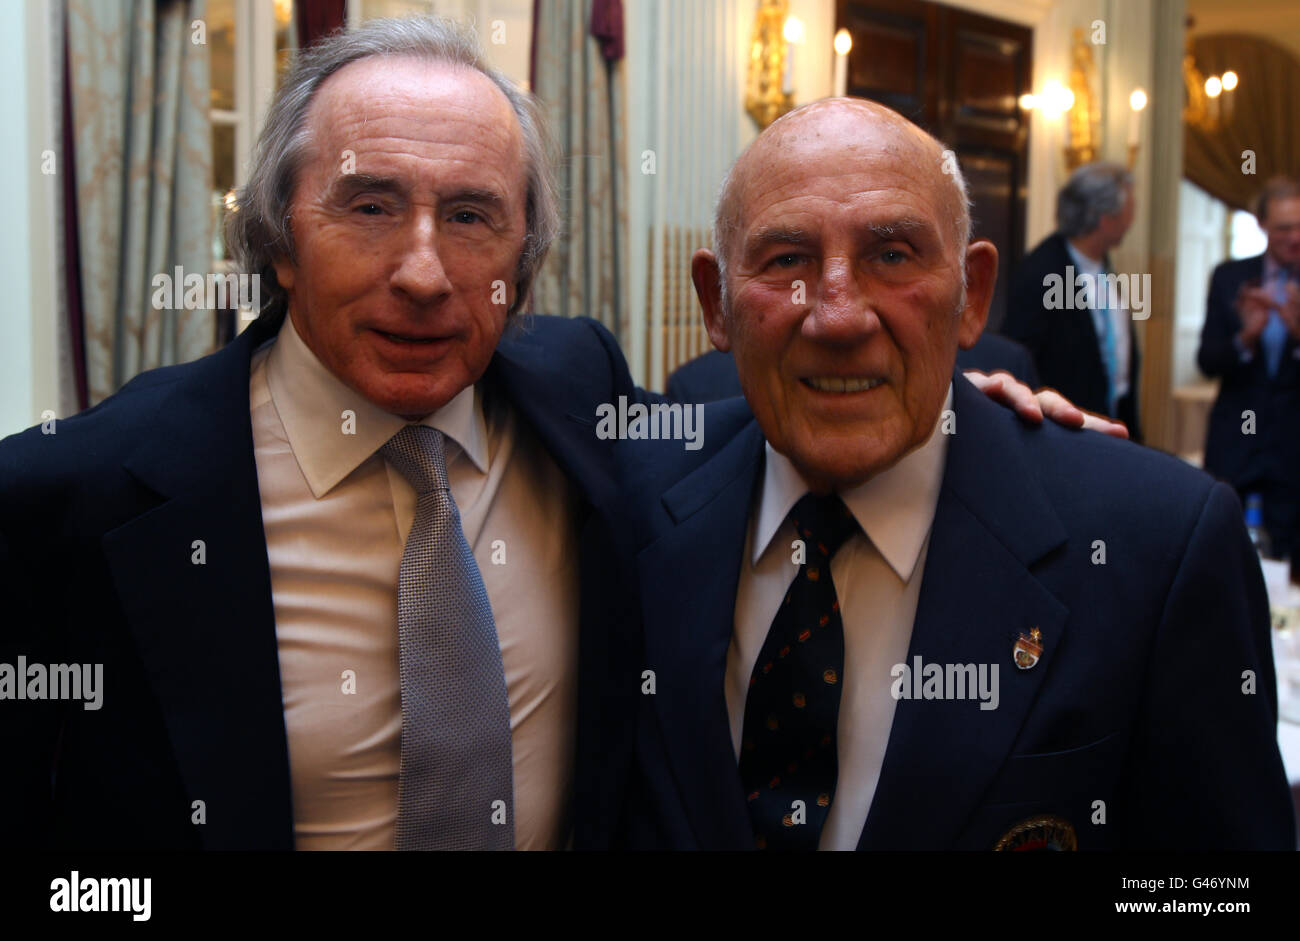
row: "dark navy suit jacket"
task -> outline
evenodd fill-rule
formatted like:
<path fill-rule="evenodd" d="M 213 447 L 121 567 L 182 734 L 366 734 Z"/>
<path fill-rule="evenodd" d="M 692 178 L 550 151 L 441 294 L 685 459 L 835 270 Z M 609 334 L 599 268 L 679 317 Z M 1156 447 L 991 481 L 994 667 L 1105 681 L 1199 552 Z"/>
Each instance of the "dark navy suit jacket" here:
<path fill-rule="evenodd" d="M 1236 294 L 1246 281 L 1262 277 L 1264 255 L 1252 258 L 1225 262 L 1216 267 L 1211 278 L 1206 317 L 1196 360 L 1203 374 L 1220 380 L 1220 390 L 1210 416 L 1205 456 L 1206 470 L 1228 481 L 1242 491 L 1262 482 L 1289 482 L 1300 494 L 1300 358 L 1300 344 L 1288 336 L 1276 376 L 1270 378 L 1262 345 L 1249 362 L 1243 362 L 1232 340 L 1243 326 L 1236 310 Z M 1255 434 L 1242 434 L 1245 410 L 1256 413 Z"/>
<path fill-rule="evenodd" d="M 1108 410 L 1109 384 L 1091 311 L 1084 309 L 1051 310 L 1045 307 L 1044 277 L 1054 274 L 1064 277 L 1067 267 L 1073 265 L 1064 237 L 1057 232 L 1047 238 L 1022 260 L 1013 273 L 1009 306 L 1001 333 L 1029 347 L 1042 383 L 1057 390 L 1081 408 L 1104 415 Z M 1140 358 L 1135 329 L 1130 322 L 1130 353 L 1129 392 L 1117 405 L 1117 417 L 1127 425 L 1134 440 L 1141 440 L 1137 409 L 1140 369 Z M 1066 284 L 1066 291 L 1073 290 L 1073 285 Z"/>
<path fill-rule="evenodd" d="M 713 350 L 683 364 L 668 377 L 666 396 L 673 401 L 687 403 L 705 403 L 743 395 L 734 359 L 729 353 Z M 976 369 L 986 372 L 1005 370 L 1032 389 L 1038 386 L 1037 374 L 1028 350 L 1020 344 L 999 335 L 985 332 L 970 350 L 958 350 L 957 365 L 959 369 Z"/>
<path fill-rule="evenodd" d="M 248 398 L 251 353 L 276 325 L 255 323 L 227 348 L 196 362 L 145 373 L 95 409 L 57 423 L 53 436 L 35 428 L 0 442 L 0 594 L 8 608 L 0 630 L 0 663 L 104 663 L 102 709 L 88 712 L 75 702 L 0 701 L 0 845 L 93 848 L 291 849 L 294 845 L 289 766 L 268 561 L 260 507 Z M 515 326 L 500 343 L 485 378 L 499 384 L 583 497 L 579 529 L 581 622 L 576 781 L 572 812 L 576 847 L 600 847 L 608 837 L 630 760 L 629 710 L 635 709 L 641 663 L 630 633 L 636 620 L 615 542 L 627 529 L 615 520 L 614 444 L 596 438 L 596 405 L 637 394 L 613 337 L 592 321 L 537 317 Z M 192 542 L 206 543 L 206 565 L 191 564 Z M 206 824 L 190 823 L 196 799 L 206 803 Z"/>
<path fill-rule="evenodd" d="M 1044 815 L 1060 816 L 1074 827 L 1080 848 L 1294 848 L 1293 810 L 1276 742 L 1276 695 L 1264 585 L 1232 490 L 1167 456 L 1095 433 L 1024 425 L 958 375 L 954 379 L 955 434 L 951 437 L 907 662 L 999 665 L 1000 705 L 982 712 L 976 700 L 899 700 L 875 794 L 859 849 L 990 849 L 1019 822 Z M 750 510 L 762 479 L 764 437 L 743 399 L 705 406 L 705 447 L 693 453 L 663 442 L 638 442 L 642 461 L 631 491 L 640 497 L 637 540 L 647 667 L 656 673 L 656 692 L 643 697 L 635 777 L 622 841 L 634 848 L 749 849 L 753 840 L 729 730 L 723 679 Z M 1016 637 L 1038 627 L 1045 649 L 1037 666 L 1021 672 L 1011 661 Z M 1243 671 L 1254 674 L 1253 693 L 1243 694 Z"/>

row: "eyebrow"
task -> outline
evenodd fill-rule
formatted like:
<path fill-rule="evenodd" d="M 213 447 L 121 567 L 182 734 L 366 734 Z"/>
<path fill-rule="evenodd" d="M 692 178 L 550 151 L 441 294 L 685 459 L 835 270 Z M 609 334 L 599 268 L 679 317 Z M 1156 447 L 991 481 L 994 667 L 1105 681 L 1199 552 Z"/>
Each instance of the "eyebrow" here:
<path fill-rule="evenodd" d="M 912 217 L 904 217 L 890 222 L 878 223 L 867 226 L 867 231 L 878 238 L 884 240 L 892 240 L 909 233 L 922 232 L 926 233 L 935 231 L 934 226 L 920 219 Z"/>
<path fill-rule="evenodd" d="M 474 188 L 464 188 L 454 192 L 439 202 L 450 203 L 467 203 L 496 208 L 504 207 L 506 203 L 505 196 L 493 190 Z"/>
<path fill-rule="evenodd" d="M 396 179 L 360 173 L 352 173 L 341 176 L 331 188 L 331 195 L 345 201 L 360 193 L 371 192 L 405 195 L 408 187 Z M 456 190 L 445 197 L 438 197 L 441 203 L 465 203 L 493 208 L 498 208 L 507 205 L 503 195 L 493 190 L 473 187 L 467 187 Z"/>
<path fill-rule="evenodd" d="M 751 253 L 759 251 L 769 246 L 778 245 L 790 245 L 803 246 L 811 244 L 816 240 L 808 230 L 796 228 L 773 227 L 761 229 L 748 240 L 747 251 Z"/>
<path fill-rule="evenodd" d="M 337 199 L 346 200 L 362 192 L 375 192 L 401 194 L 405 192 L 406 187 L 393 178 L 378 177 L 361 173 L 351 173 L 340 176 L 331 187 L 331 195 Z"/>
<path fill-rule="evenodd" d="M 800 228 L 790 228 L 777 226 L 761 229 L 750 238 L 746 247 L 748 252 L 757 253 L 770 246 L 779 245 L 806 246 L 816 242 L 816 237 L 808 230 Z M 890 221 L 876 223 L 865 226 L 864 230 L 880 241 L 892 241 L 910 233 L 935 234 L 937 230 L 934 225 L 916 217 L 901 217 Z"/>

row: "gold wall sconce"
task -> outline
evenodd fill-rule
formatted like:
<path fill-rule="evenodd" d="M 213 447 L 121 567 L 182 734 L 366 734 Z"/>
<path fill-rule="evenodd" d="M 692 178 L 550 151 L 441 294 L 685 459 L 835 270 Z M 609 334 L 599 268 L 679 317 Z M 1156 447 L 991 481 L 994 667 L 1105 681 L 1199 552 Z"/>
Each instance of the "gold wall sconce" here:
<path fill-rule="evenodd" d="M 1093 162 L 1100 157 L 1100 113 L 1093 90 L 1096 79 L 1096 65 L 1093 57 L 1091 44 L 1085 39 L 1085 31 L 1077 26 L 1073 31 L 1071 50 L 1071 66 L 1068 85 L 1073 97 L 1073 102 L 1067 113 L 1068 140 L 1065 150 L 1066 168 L 1071 171 L 1084 164 Z"/>
<path fill-rule="evenodd" d="M 1101 111 L 1094 92 L 1097 71 L 1090 44 L 1086 40 L 1083 28 L 1073 30 L 1071 50 L 1071 67 L 1067 86 L 1058 81 L 1049 82 L 1039 94 L 1023 94 L 1018 101 L 1023 110 L 1040 110 L 1046 117 L 1054 119 L 1064 116 L 1067 136 L 1063 154 L 1066 172 L 1071 172 L 1080 166 L 1100 159 L 1102 150 Z M 1130 115 L 1127 139 L 1127 162 L 1130 170 L 1136 166 L 1142 114 L 1149 100 L 1145 89 L 1135 88 L 1129 96 Z"/>
<path fill-rule="evenodd" d="M 793 109 L 794 98 L 792 82 L 794 44 L 802 40 L 802 23 L 789 15 L 788 0 L 759 0 L 752 32 L 746 87 L 745 108 L 760 130 L 764 129 L 779 117 Z"/>
<path fill-rule="evenodd" d="M 1237 73 L 1231 70 L 1224 71 L 1221 75 L 1206 76 L 1196 65 L 1190 31 L 1193 25 L 1192 19 L 1188 18 L 1188 34 L 1186 38 L 1182 69 L 1186 96 L 1183 117 L 1185 123 L 1207 133 L 1215 133 L 1231 122 L 1234 110 L 1235 94 L 1239 81 Z"/>

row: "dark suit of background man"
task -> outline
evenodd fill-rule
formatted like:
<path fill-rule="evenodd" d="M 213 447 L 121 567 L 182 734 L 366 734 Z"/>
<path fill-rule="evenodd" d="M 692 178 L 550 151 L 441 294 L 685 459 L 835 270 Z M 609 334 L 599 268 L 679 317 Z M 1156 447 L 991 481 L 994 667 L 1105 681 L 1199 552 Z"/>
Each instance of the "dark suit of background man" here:
<path fill-rule="evenodd" d="M 1135 207 L 1132 175 L 1120 165 L 1096 162 L 1076 169 L 1060 192 L 1057 201 L 1057 231 L 1037 246 L 1013 272 L 1008 314 L 1001 332 L 1031 349 L 1041 383 L 1054 388 L 1082 408 L 1126 422 L 1133 440 L 1141 440 L 1137 413 L 1139 353 L 1130 311 L 1116 308 L 1050 309 L 1044 279 L 1052 275 L 1065 279 L 1068 266 L 1077 275 L 1113 272 L 1108 253 L 1120 243 L 1132 222 Z M 1073 281 L 1065 280 L 1065 291 L 1073 291 Z"/>
<path fill-rule="evenodd" d="M 1210 417 L 1205 454 L 1205 469 L 1232 484 L 1244 503 L 1252 493 L 1262 497 L 1264 521 L 1277 557 L 1295 553 L 1300 543 L 1300 287 L 1300 182 L 1282 177 L 1267 184 L 1256 204 L 1256 216 L 1269 238 L 1264 255 L 1221 263 L 1212 274 L 1197 362 L 1204 375 L 1220 380 L 1219 392 Z"/>
<path fill-rule="evenodd" d="M 230 239 L 245 270 L 263 276 L 263 315 L 230 346 L 206 359 L 145 374 L 96 408 L 57 424 L 52 436 L 33 429 L 0 443 L 0 585 L 8 609 L 0 626 L 0 663 L 103 663 L 102 709 L 87 712 L 78 702 L 0 701 L 0 844 L 92 848 L 238 849 L 535 847 L 596 846 L 622 790 L 629 702 L 638 696 L 640 662 L 621 658 L 626 590 L 615 564 L 613 445 L 593 434 L 597 404 L 638 395 L 613 337 L 592 321 L 532 318 L 502 338 L 557 224 L 535 106 L 505 78 L 484 70 L 473 35 L 443 20 L 378 21 L 324 42 L 299 59 L 273 104 Z M 413 458 L 380 451 L 409 432 L 432 439 L 443 433 L 445 470 L 407 479 Z M 465 782 L 490 764 L 501 786 L 478 791 Z M 431 544 L 421 535 L 454 520 L 461 533 Z M 467 670 L 429 676 L 453 658 Z M 300 127 L 309 130 L 307 151 L 294 153 Z M 355 173 L 340 172 L 346 151 L 355 155 Z M 450 702 L 441 696 L 464 681 L 470 687 Z"/>
<path fill-rule="evenodd" d="M 1276 694 L 1264 584 L 1232 490 L 1174 459 L 1103 435 L 1022 424 L 988 404 L 954 368 L 957 347 L 971 345 L 983 328 L 996 277 L 997 251 L 988 241 L 971 241 L 964 181 L 944 175 L 942 145 L 895 113 L 863 99 L 833 99 L 806 106 L 774 122 L 737 161 L 719 203 L 717 248 L 695 254 L 692 271 L 713 344 L 734 354 L 745 396 L 706 406 L 707 440 L 697 452 L 632 441 L 637 555 L 648 669 L 656 676 L 655 694 L 644 696 L 625 840 L 631 847 L 725 849 L 1294 848 L 1293 810 L 1276 740 Z M 807 303 L 793 303 L 795 280 L 805 282 Z"/>

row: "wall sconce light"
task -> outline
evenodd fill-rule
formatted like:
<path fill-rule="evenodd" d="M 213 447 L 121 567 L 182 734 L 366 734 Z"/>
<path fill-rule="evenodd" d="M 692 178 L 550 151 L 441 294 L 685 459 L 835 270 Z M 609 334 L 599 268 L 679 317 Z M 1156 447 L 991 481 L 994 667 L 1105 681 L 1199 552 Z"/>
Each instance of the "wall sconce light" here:
<path fill-rule="evenodd" d="M 1185 91 L 1185 102 L 1183 112 L 1184 122 L 1207 133 L 1215 133 L 1231 122 L 1234 109 L 1235 90 L 1240 82 L 1236 71 L 1228 70 L 1219 75 L 1212 75 L 1206 78 L 1195 62 L 1191 32 L 1193 21 L 1189 16 L 1187 23 L 1187 33 L 1182 67 Z"/>
<path fill-rule="evenodd" d="M 764 129 L 779 117 L 793 109 L 793 44 L 803 39 L 803 23 L 796 18 L 789 16 L 788 0 L 759 0 L 752 32 L 746 87 L 745 108 L 760 130 Z"/>
<path fill-rule="evenodd" d="M 1136 166 L 1137 156 L 1139 149 L 1141 114 L 1148 104 L 1148 96 L 1143 88 L 1135 88 L 1129 97 L 1130 115 L 1127 144 L 1128 148 L 1128 167 L 1131 172 Z"/>
<path fill-rule="evenodd" d="M 785 20 L 782 31 L 785 42 L 785 64 L 782 83 L 782 93 L 793 96 L 794 91 L 793 82 L 794 58 L 795 46 L 803 43 L 805 35 L 805 30 L 803 22 L 795 16 L 788 16 Z"/>
<path fill-rule="evenodd" d="M 1091 43 L 1086 40 L 1084 30 L 1076 27 L 1073 32 L 1069 81 L 1070 100 L 1064 109 L 1067 113 L 1068 143 L 1064 151 L 1067 170 L 1073 170 L 1082 165 L 1097 160 L 1100 154 L 1100 112 L 1092 90 L 1096 85 L 1097 72 Z"/>
<path fill-rule="evenodd" d="M 834 42 L 835 59 L 833 85 L 833 96 L 838 97 L 844 97 L 847 93 L 847 77 L 848 55 L 852 47 L 852 37 L 847 29 L 842 28 L 835 33 Z"/>

